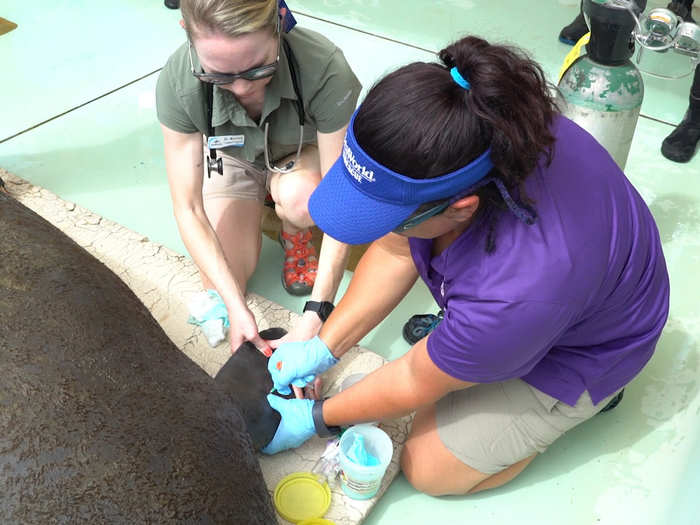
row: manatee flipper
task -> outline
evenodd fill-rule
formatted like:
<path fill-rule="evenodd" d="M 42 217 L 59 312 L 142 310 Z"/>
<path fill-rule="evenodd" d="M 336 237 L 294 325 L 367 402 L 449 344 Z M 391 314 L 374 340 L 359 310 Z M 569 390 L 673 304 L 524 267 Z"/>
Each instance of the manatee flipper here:
<path fill-rule="evenodd" d="M 239 406 L 256 450 L 264 448 L 273 438 L 279 424 L 281 417 L 279 413 L 271 407 L 267 401 L 267 396 L 272 388 L 273 384 L 267 369 L 267 358 L 249 341 L 240 346 L 220 370 L 214 380 L 221 389 L 230 394 L 235 403 Z M 281 338 L 287 333 L 283 328 L 270 328 L 259 333 L 264 340 L 272 340 Z"/>

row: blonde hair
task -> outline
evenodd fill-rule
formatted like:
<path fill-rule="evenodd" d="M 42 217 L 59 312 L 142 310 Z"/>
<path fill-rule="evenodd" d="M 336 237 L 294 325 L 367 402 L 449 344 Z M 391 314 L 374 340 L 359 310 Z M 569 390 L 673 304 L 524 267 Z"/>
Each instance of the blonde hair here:
<path fill-rule="evenodd" d="M 233 37 L 265 29 L 276 31 L 278 21 L 278 0 L 181 0 L 181 9 L 186 31 L 192 38 L 204 32 L 219 33 Z"/>

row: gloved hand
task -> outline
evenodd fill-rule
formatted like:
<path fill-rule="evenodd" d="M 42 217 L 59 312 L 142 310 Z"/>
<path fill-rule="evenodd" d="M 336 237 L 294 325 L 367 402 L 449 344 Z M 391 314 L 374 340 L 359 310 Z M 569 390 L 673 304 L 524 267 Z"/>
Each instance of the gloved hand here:
<path fill-rule="evenodd" d="M 271 455 L 284 450 L 298 447 L 315 434 L 315 428 L 312 414 L 313 400 L 305 399 L 285 399 L 269 393 L 267 399 L 272 408 L 279 412 L 281 416 L 280 423 L 273 439 L 261 452 Z"/>
<path fill-rule="evenodd" d="M 270 358 L 268 362 L 268 368 L 276 390 L 285 395 L 290 393 L 289 384 L 302 387 L 314 380 L 315 375 L 326 371 L 338 362 L 322 340 L 317 336 L 307 341 L 287 343 L 280 345 Z"/>

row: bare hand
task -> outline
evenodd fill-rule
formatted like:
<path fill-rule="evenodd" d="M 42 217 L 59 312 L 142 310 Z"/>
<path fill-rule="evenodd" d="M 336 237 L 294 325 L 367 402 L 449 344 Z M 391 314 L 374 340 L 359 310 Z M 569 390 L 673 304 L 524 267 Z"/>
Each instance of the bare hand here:
<path fill-rule="evenodd" d="M 292 385 L 296 398 L 302 399 L 303 398 L 307 399 L 318 400 L 322 399 L 322 389 L 323 383 L 321 377 L 317 376 L 312 383 L 307 385 L 303 390 L 298 387 Z"/>
<path fill-rule="evenodd" d="M 231 353 L 235 353 L 244 342 L 248 341 L 255 345 L 258 350 L 268 357 L 273 353 L 268 342 L 260 337 L 255 319 L 251 311 L 245 306 L 244 306 L 235 312 L 229 308 Z"/>

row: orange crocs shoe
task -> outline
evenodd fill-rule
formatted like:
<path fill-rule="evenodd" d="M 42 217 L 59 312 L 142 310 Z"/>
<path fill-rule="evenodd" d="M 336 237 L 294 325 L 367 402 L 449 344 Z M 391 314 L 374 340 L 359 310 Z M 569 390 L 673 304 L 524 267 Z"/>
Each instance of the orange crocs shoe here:
<path fill-rule="evenodd" d="M 285 260 L 282 272 L 282 282 L 285 289 L 289 294 L 297 296 L 310 295 L 316 278 L 318 263 L 316 250 L 311 241 L 312 237 L 312 232 L 308 228 L 293 235 L 280 230 L 279 241 L 285 251 Z"/>

